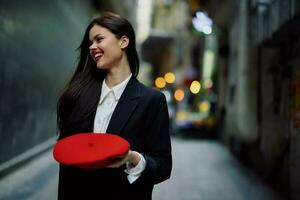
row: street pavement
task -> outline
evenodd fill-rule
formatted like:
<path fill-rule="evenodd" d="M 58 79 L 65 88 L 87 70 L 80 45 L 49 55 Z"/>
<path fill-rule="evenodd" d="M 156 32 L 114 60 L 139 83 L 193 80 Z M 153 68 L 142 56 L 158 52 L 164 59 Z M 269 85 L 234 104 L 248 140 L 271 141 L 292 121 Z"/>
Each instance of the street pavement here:
<path fill-rule="evenodd" d="M 281 200 L 275 192 L 265 184 L 252 172 L 241 164 L 231 155 L 226 147 L 215 141 L 208 140 L 175 138 L 172 138 L 173 168 L 172 174 L 170 179 L 155 186 L 153 194 L 153 200 Z M 36 158 L 24 166 L 0 180 L 0 200 L 55 200 L 57 196 L 58 166 L 52 156 L 52 151 L 49 150 Z"/>

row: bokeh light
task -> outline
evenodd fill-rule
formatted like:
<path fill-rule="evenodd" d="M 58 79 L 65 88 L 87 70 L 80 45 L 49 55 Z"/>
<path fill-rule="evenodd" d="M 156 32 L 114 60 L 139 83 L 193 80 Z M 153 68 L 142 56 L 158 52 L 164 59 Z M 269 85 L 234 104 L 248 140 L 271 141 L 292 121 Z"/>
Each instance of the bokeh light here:
<path fill-rule="evenodd" d="M 177 89 L 174 94 L 174 96 L 175 100 L 180 101 L 182 101 L 183 100 L 185 95 L 183 90 L 181 89 Z"/>
<path fill-rule="evenodd" d="M 193 81 L 190 86 L 190 91 L 194 94 L 200 93 L 199 92 L 201 88 L 201 85 L 199 81 Z"/>
<path fill-rule="evenodd" d="M 199 109 L 201 112 L 205 112 L 209 111 L 210 107 L 210 103 L 207 101 L 202 101 L 204 102 L 200 102 L 199 105 Z"/>
<path fill-rule="evenodd" d="M 175 77 L 174 73 L 170 72 L 169 72 L 165 74 L 164 78 L 167 83 L 171 83 L 170 84 L 175 82 Z"/>
<path fill-rule="evenodd" d="M 159 77 L 155 79 L 155 85 L 158 89 L 159 87 L 160 89 L 165 87 L 166 85 L 165 79 L 161 77 Z"/>

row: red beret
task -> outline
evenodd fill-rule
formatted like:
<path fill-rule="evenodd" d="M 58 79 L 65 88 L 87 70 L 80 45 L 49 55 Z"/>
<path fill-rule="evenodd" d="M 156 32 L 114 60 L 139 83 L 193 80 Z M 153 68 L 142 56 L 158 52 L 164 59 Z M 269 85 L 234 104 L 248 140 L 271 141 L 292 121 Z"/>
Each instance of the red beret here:
<path fill-rule="evenodd" d="M 53 155 L 56 161 L 62 164 L 76 166 L 83 169 L 95 169 L 103 167 L 111 163 L 112 160 L 119 157 L 125 156 L 130 148 L 130 144 L 126 140 L 121 137 L 117 135 L 107 133 L 103 134 L 99 133 L 80 133 L 65 138 L 58 141 L 55 145 L 53 151 Z"/>

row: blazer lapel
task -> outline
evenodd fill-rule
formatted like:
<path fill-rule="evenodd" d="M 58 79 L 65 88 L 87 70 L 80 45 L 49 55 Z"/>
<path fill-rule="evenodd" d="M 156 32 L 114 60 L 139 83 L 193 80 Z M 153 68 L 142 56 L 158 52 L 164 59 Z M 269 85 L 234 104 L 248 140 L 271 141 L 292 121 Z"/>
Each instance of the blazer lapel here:
<path fill-rule="evenodd" d="M 139 86 L 139 84 L 135 77 L 132 77 L 128 83 L 122 95 L 121 96 L 112 116 L 106 132 L 111 133 L 120 134 L 122 129 L 135 109 L 138 103 L 140 95 Z"/>

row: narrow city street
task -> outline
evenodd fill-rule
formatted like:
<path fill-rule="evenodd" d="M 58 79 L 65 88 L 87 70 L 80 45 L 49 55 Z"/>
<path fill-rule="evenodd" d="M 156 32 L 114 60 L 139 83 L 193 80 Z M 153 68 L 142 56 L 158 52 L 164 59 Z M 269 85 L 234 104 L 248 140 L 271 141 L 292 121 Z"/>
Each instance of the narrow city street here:
<path fill-rule="evenodd" d="M 274 192 L 259 180 L 256 175 L 244 167 L 235 159 L 230 154 L 226 147 L 215 141 L 172 138 L 173 152 L 173 165 L 172 178 L 156 186 L 153 195 L 153 200 L 272 200 L 279 199 Z M 52 157 L 52 152 L 48 151 L 13 173 L 0 180 L 0 200 L 55 200 L 57 192 L 58 166 Z"/>
<path fill-rule="evenodd" d="M 227 148 L 221 144 L 215 141 L 205 140 L 198 140 L 173 138 L 172 142 L 173 146 L 173 160 L 174 164 L 171 179 L 157 186 L 154 193 L 154 200 L 239 200 L 278 200 L 281 199 L 252 172 L 244 167 L 232 156 Z"/>

